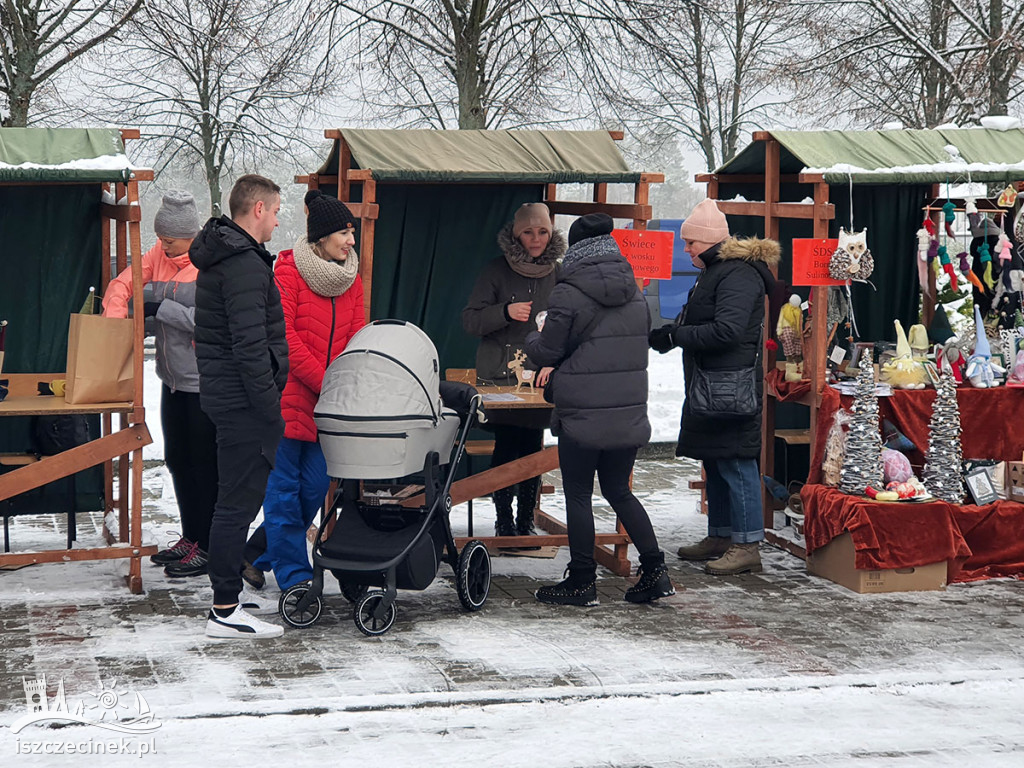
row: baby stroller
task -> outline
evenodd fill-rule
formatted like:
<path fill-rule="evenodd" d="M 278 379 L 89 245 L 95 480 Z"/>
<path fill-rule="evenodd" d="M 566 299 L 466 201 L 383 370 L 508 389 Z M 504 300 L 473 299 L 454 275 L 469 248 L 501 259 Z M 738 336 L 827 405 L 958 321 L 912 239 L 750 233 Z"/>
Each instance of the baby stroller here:
<path fill-rule="evenodd" d="M 443 560 L 455 571 L 458 596 L 467 611 L 480 611 L 488 596 L 491 577 L 490 556 L 480 540 L 469 541 L 459 553 L 450 526 L 451 499 L 449 491 L 464 450 L 466 436 L 480 408 L 481 398 L 469 385 L 439 381 L 438 357 L 433 343 L 422 330 L 405 321 L 381 320 L 362 328 L 327 369 L 314 415 L 329 475 L 340 481 L 338 491 L 323 513 L 313 548 L 313 579 L 284 591 L 278 609 L 287 624 L 301 629 L 320 620 L 325 570 L 338 578 L 344 596 L 354 604 L 353 619 L 359 631 L 375 637 L 388 631 L 396 619 L 396 590 L 424 590 L 432 583 Z"/>

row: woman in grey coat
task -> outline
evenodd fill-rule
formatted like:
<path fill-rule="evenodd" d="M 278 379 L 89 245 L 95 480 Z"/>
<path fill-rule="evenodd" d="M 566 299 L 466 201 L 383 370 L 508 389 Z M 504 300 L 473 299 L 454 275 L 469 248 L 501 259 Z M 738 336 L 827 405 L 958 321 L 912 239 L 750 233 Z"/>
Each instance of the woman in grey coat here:
<path fill-rule="evenodd" d="M 647 415 L 647 337 L 650 322 L 646 302 L 636 285 L 634 274 L 611 235 L 613 220 L 605 214 L 590 214 L 576 221 L 569 231 L 569 248 L 549 300 L 548 313 L 541 332 L 532 332 L 526 341 L 527 354 L 540 365 L 556 367 L 548 388 L 553 389 L 552 430 L 557 437 L 571 556 L 565 581 L 538 589 L 537 599 L 547 603 L 584 606 L 597 604 L 592 498 L 595 472 L 600 482 L 601 492 L 613 508 L 640 554 L 640 579 L 625 594 L 627 602 L 647 602 L 674 594 L 649 516 L 628 485 L 638 448 L 649 441 L 651 430 Z"/>
<path fill-rule="evenodd" d="M 547 308 L 548 297 L 555 283 L 555 265 L 566 249 L 564 236 L 554 228 L 549 209 L 542 203 L 522 204 L 511 222 L 498 233 L 498 244 L 503 254 L 488 263 L 479 277 L 462 315 L 463 326 L 467 333 L 480 337 L 476 360 L 477 376 L 480 383 L 500 386 L 516 384 L 516 377 L 508 365 L 521 349 L 537 315 Z M 523 415 L 506 411 L 496 411 L 489 415 L 490 427 L 496 435 L 491 467 L 495 467 L 541 450 L 543 442 L 543 430 L 547 425 L 547 415 L 542 414 L 533 421 L 524 421 Z M 496 510 L 495 534 L 499 536 L 534 535 L 534 511 L 540 478 L 532 478 L 517 485 L 495 491 L 493 497 Z M 536 383 L 543 387 L 551 369 L 541 369 L 536 376 Z M 518 513 L 513 522 L 513 497 L 517 499 Z M 525 368 L 536 369 L 528 359 Z"/>

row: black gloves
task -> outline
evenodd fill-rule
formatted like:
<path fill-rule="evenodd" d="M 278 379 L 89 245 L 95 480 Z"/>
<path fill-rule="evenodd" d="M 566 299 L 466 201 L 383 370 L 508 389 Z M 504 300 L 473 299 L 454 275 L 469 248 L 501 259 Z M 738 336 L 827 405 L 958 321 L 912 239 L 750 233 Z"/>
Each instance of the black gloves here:
<path fill-rule="evenodd" d="M 667 324 L 650 332 L 648 338 L 649 346 L 653 349 L 662 354 L 667 353 L 675 346 L 674 335 L 675 326 L 671 324 Z"/>
<path fill-rule="evenodd" d="M 161 302 L 159 301 L 146 301 L 144 304 L 144 317 L 155 317 L 159 309 Z"/>

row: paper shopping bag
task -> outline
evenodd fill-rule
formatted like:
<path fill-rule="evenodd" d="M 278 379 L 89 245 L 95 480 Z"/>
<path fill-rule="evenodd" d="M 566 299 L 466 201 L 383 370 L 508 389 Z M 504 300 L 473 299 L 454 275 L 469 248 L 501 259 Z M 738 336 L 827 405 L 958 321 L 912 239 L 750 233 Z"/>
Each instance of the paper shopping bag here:
<path fill-rule="evenodd" d="M 100 315 L 72 314 L 70 318 L 67 359 L 65 401 L 70 404 L 81 404 L 132 401 L 134 394 L 133 369 L 133 347 L 134 331 L 132 319 L 109 318 Z"/>

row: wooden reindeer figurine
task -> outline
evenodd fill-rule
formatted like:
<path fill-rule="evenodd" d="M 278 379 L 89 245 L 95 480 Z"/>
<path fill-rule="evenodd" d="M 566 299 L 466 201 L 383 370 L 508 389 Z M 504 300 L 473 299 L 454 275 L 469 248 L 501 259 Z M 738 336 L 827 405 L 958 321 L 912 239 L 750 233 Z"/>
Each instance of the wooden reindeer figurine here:
<path fill-rule="evenodd" d="M 517 385 L 513 392 L 518 393 L 524 384 L 528 385 L 533 392 L 534 390 L 534 378 L 535 372 L 531 370 L 524 370 L 524 364 L 527 356 L 523 350 L 517 349 L 514 354 L 513 359 L 506 366 L 514 372 L 517 380 Z"/>

